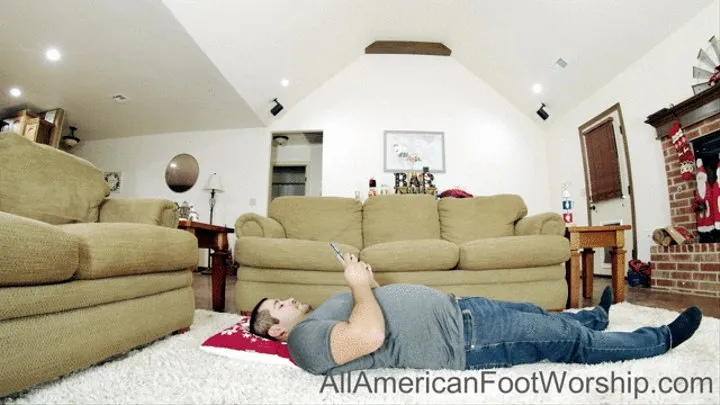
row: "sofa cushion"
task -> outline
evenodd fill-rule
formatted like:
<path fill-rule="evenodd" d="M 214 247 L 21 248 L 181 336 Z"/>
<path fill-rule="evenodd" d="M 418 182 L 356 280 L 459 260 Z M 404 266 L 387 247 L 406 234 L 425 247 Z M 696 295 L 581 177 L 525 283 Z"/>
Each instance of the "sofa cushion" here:
<path fill-rule="evenodd" d="M 514 301 L 530 301 L 547 308 L 562 308 L 566 302 L 567 290 L 564 265 L 557 265 L 541 267 L 478 271 L 466 270 L 387 272 L 374 272 L 375 278 L 381 286 L 389 284 L 400 283 L 421 284 L 460 296 L 483 296 Z M 239 311 L 250 311 L 262 297 L 293 297 L 316 308 L 334 294 L 349 291 L 343 273 L 339 272 L 284 270 L 275 270 L 240 267 L 238 271 L 236 290 L 236 303 Z"/>
<path fill-rule="evenodd" d="M 374 272 L 401 271 L 447 270 L 455 267 L 458 263 L 459 251 L 458 245 L 439 239 L 430 239 L 428 240 L 400 241 L 375 244 L 362 250 L 360 254 L 360 260 L 370 264 Z"/>
<path fill-rule="evenodd" d="M 565 266 L 558 264 L 531 268 L 501 269 L 480 271 L 466 270 L 426 271 L 396 271 L 380 272 L 373 269 L 374 276 L 380 285 L 399 283 L 420 284 L 432 286 L 461 286 L 481 284 L 493 284 L 497 285 L 565 279 Z M 278 270 L 271 270 L 260 268 L 240 267 L 238 271 L 238 284 L 248 281 L 267 283 L 269 291 L 274 285 L 285 284 L 320 286 L 326 285 L 341 286 L 348 286 L 343 273 L 339 272 L 330 273 L 320 271 Z"/>
<path fill-rule="evenodd" d="M 109 192 L 109 185 L 105 182 L 103 173 L 86 160 L 80 158 L 49 146 L 35 143 L 24 137 L 10 132 L 1 132 L 0 140 L 0 210 L 53 224 L 64 224 L 82 222 L 98 222 L 98 207 Z"/>
<path fill-rule="evenodd" d="M 70 279 L 78 268 L 80 245 L 80 239 L 74 235 L 66 234 L 56 226 L 35 220 L 3 212 L 0 212 L 0 277 L 0 286 L 27 285 L 53 283 Z"/>
<path fill-rule="evenodd" d="M 287 196 L 275 198 L 269 206 L 268 216 L 276 220 L 283 226 L 287 238 L 314 241 L 333 242 L 350 245 L 360 249 L 362 245 L 362 206 L 360 202 L 352 198 L 330 197 L 308 197 Z"/>
<path fill-rule="evenodd" d="M 237 239 L 235 253 L 235 259 L 240 265 L 263 268 L 329 271 L 343 272 L 344 268 L 338 260 L 328 242 L 311 241 L 307 240 L 278 238 L 269 238 L 250 236 L 244 236 Z M 342 243 L 337 243 L 343 253 L 359 254 L 359 250 L 354 246 Z"/>
<path fill-rule="evenodd" d="M 362 214 L 363 218 L 362 225 L 363 247 L 367 247 L 381 243 L 409 240 L 440 239 L 440 230 L 437 206 L 437 202 L 432 195 L 384 195 L 369 198 L 364 204 Z"/>
<path fill-rule="evenodd" d="M 514 235 L 514 226 L 516 221 L 527 215 L 527 207 L 520 196 L 509 194 L 499 194 L 499 195 L 457 199 L 453 198 L 444 198 L 439 201 L 438 206 L 441 234 L 443 239 L 460 244 L 483 238 L 490 238 Z"/>
<path fill-rule="evenodd" d="M 187 231 L 146 224 L 114 223 L 94 223 L 92 224 L 71 224 L 59 226 L 64 232 L 81 237 L 79 267 L 75 277 L 79 279 L 91 279 L 179 270 L 197 267 L 198 258 L 198 242 L 196 237 Z"/>
<path fill-rule="evenodd" d="M 570 257 L 570 249 L 569 240 L 560 236 L 538 235 L 536 236 L 516 236 L 480 239 L 460 245 L 459 269 L 470 270 L 507 269 L 544 266 L 562 263 Z"/>

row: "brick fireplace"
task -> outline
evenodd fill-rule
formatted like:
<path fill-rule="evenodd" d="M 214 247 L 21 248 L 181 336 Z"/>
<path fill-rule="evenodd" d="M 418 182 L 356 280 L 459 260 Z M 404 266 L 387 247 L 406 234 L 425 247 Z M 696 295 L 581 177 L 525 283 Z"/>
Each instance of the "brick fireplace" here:
<path fill-rule="evenodd" d="M 694 236 L 698 236 L 695 213 L 691 210 L 696 188 L 695 179 L 689 180 L 682 179 L 677 152 L 668 135 L 673 122 L 679 119 L 683 131 L 688 141 L 697 149 L 702 145 L 707 145 L 720 147 L 720 143 L 709 142 L 716 139 L 720 142 L 720 85 L 717 85 L 677 105 L 663 109 L 648 117 L 645 122 L 656 128 L 657 138 L 661 143 L 667 177 L 667 191 L 669 196 L 671 224 L 686 227 Z M 720 243 L 696 243 L 687 245 L 660 246 L 656 245 L 651 248 L 651 259 L 655 267 L 652 276 L 652 288 L 694 295 L 720 296 Z M 718 160 L 718 153 L 702 159 L 711 184 L 715 182 L 715 172 Z M 713 234 L 720 234 L 720 229 Z"/>

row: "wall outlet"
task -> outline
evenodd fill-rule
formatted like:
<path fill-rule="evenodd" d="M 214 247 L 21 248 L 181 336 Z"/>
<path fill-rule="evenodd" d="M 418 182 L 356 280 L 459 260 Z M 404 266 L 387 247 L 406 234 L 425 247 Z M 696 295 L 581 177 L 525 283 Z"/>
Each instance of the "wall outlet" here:
<path fill-rule="evenodd" d="M 253 207 L 256 205 L 256 198 L 250 198 L 249 200 L 249 204 L 252 208 Z"/>

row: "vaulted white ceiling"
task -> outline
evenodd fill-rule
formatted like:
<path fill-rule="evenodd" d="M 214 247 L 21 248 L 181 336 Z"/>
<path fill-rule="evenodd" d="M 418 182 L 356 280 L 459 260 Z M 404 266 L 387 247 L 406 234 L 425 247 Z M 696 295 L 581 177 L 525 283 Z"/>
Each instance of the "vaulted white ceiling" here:
<path fill-rule="evenodd" d="M 300 101 L 363 54 L 365 47 L 376 40 L 411 40 L 441 42 L 453 50 L 451 56 L 492 86 L 520 110 L 532 117 L 542 101 L 547 104 L 553 120 L 584 99 L 712 2 L 711 0 L 314 0 L 29 0 L 6 2 L 0 10 L 0 113 L 25 105 L 39 109 L 65 108 L 81 139 L 98 139 L 168 132 L 270 125 L 272 101 L 276 96 L 288 110 Z M 52 64 L 42 57 L 47 46 L 56 46 L 64 53 L 61 61 Z M 109 99 L 114 93 L 124 93 L 131 102 L 117 105 Z M 11 86 L 21 87 L 25 94 L 17 99 L 7 95 Z M 534 83 L 541 83 L 546 90 L 538 96 L 529 90 Z M 560 56 L 569 63 L 565 70 L 553 65 Z M 281 79 L 289 79 L 289 87 L 280 86 Z M 688 76 L 693 62 L 688 60 Z"/>
<path fill-rule="evenodd" d="M 78 127 L 77 135 L 85 140 L 193 130 L 259 126 L 263 124 L 162 3 L 158 0 L 25 0 L 3 2 L 0 8 L 0 117 L 26 106 L 38 111 L 61 107 L 66 110 L 68 123 Z M 44 52 L 50 46 L 60 49 L 62 60 L 53 63 L 45 59 Z M 115 104 L 110 96 L 122 92 L 130 101 L 124 104 Z M 8 90 L 13 87 L 19 87 L 24 93 L 20 98 L 9 97 Z"/>
<path fill-rule="evenodd" d="M 493 87 L 524 113 L 533 116 L 543 101 L 553 117 L 557 117 L 590 95 L 709 4 L 713 0 L 606 0 L 602 1 L 512 0 L 306 0 L 163 0 L 170 10 L 255 112 L 266 122 L 273 118 L 269 113 L 272 98 L 277 97 L 288 109 L 362 54 L 366 46 L 376 40 L 409 40 L 441 42 L 452 49 L 452 56 Z M 533 93 L 530 86 L 540 82 L 545 90 L 540 96 Z M 565 69 L 558 68 L 554 62 L 561 57 L 569 64 Z M 291 81 L 287 89 L 279 86 L 282 79 Z M 689 76 L 693 61 L 688 61 Z M 695 48 L 701 44 L 687 44 Z"/>

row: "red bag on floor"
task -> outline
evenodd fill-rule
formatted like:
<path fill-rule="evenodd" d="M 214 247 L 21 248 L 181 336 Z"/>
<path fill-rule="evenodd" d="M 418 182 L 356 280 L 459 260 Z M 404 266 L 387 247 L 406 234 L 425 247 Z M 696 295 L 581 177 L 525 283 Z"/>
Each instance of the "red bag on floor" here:
<path fill-rule="evenodd" d="M 647 263 L 637 259 L 633 259 L 628 262 L 629 267 L 627 277 L 628 283 L 630 286 L 634 286 L 641 285 L 645 287 L 650 287 L 650 282 L 652 271 L 653 265 L 651 262 L 647 262 Z"/>

